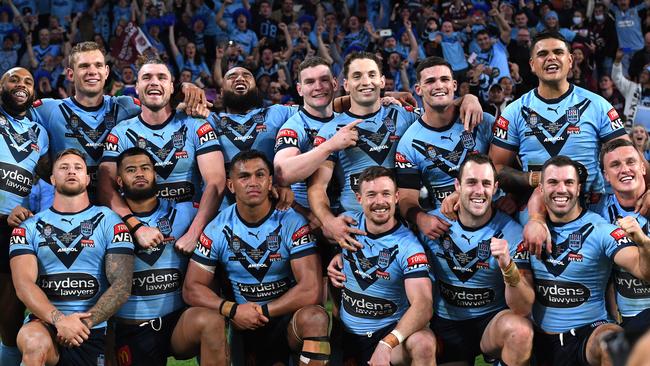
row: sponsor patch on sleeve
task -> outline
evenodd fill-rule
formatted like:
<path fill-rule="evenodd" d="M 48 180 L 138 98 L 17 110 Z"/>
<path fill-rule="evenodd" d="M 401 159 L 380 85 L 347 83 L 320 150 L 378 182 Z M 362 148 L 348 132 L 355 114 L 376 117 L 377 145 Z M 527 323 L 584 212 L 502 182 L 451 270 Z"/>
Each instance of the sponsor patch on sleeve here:
<path fill-rule="evenodd" d="M 516 249 L 516 251 L 513 260 L 518 260 L 525 261 L 529 260 L 529 251 L 525 248 L 523 243 L 519 243 Z"/>
<path fill-rule="evenodd" d="M 508 131 L 509 121 L 507 120 L 502 116 L 500 116 L 495 123 L 493 129 L 493 135 L 498 138 L 500 139 L 507 140 L 508 136 Z"/>
<path fill-rule="evenodd" d="M 32 104 L 33 107 L 36 108 L 42 105 L 43 103 L 41 99 L 37 99 L 39 100 L 35 100 Z"/>
<path fill-rule="evenodd" d="M 127 227 L 124 223 L 120 223 L 115 225 L 114 226 L 114 234 L 113 238 L 112 243 L 125 242 L 132 242 L 131 234 L 130 233 Z"/>
<path fill-rule="evenodd" d="M 620 118 L 618 113 L 615 108 L 611 108 L 607 113 L 610 120 L 610 121 L 614 121 Z"/>
<path fill-rule="evenodd" d="M 287 147 L 289 146 L 298 147 L 298 135 L 295 130 L 289 129 L 281 129 L 278 133 L 276 138 L 276 142 L 275 149 L 277 150 L 281 148 Z"/>
<path fill-rule="evenodd" d="M 325 138 L 320 136 L 316 136 L 314 140 L 314 147 L 316 147 L 325 142 L 326 140 Z"/>
<path fill-rule="evenodd" d="M 624 128 L 624 124 L 619 115 L 617 111 L 613 108 L 607 112 L 608 117 L 610 121 L 610 125 L 613 130 L 621 129 Z"/>
<path fill-rule="evenodd" d="M 26 232 L 25 228 L 21 228 L 19 227 L 13 229 L 12 232 L 9 245 L 25 245 L 27 244 L 26 239 Z"/>
<path fill-rule="evenodd" d="M 406 156 L 399 152 L 396 152 L 395 159 L 395 164 L 398 169 L 404 169 L 413 168 L 414 166 L 406 157 Z"/>
<path fill-rule="evenodd" d="M 110 151 L 117 152 L 118 150 L 118 145 L 119 139 L 116 135 L 109 133 L 106 138 L 105 145 L 105 150 Z"/>
<path fill-rule="evenodd" d="M 138 106 L 141 106 L 141 102 L 138 98 L 132 97 L 134 104 Z"/>
<path fill-rule="evenodd" d="M 417 253 L 407 258 L 407 264 L 409 268 L 416 268 L 420 267 L 424 265 L 428 265 L 428 261 L 425 253 Z"/>
<path fill-rule="evenodd" d="M 212 243 L 213 241 L 204 233 L 202 233 L 197 244 L 197 249 L 201 255 L 206 256 L 204 257 L 209 257 L 211 249 Z"/>
<path fill-rule="evenodd" d="M 629 238 L 624 230 L 620 228 L 617 228 L 611 232 L 610 235 L 616 241 L 618 245 L 621 245 L 632 244 L 632 242 Z"/>
<path fill-rule="evenodd" d="M 308 224 L 300 227 L 297 231 L 293 233 L 292 238 L 292 246 L 295 247 L 313 242 L 315 242 L 315 238 L 311 231 Z"/>

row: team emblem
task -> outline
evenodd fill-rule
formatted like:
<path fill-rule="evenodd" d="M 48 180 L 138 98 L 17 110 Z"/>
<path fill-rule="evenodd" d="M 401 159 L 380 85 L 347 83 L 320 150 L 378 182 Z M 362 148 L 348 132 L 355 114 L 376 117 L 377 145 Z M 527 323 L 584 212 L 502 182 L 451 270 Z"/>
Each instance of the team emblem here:
<path fill-rule="evenodd" d="M 480 260 L 485 260 L 489 258 L 490 254 L 490 241 L 488 240 L 483 240 L 478 243 L 477 250 L 477 255 Z"/>
<path fill-rule="evenodd" d="M 175 132 L 172 137 L 173 145 L 176 149 L 181 149 L 184 145 L 184 141 L 183 134 L 179 132 Z"/>
<path fill-rule="evenodd" d="M 567 109 L 566 114 L 566 119 L 568 123 L 572 123 L 574 124 L 578 122 L 579 120 L 579 111 L 577 107 L 571 107 Z"/>
<path fill-rule="evenodd" d="M 380 268 L 384 269 L 388 267 L 390 263 L 390 260 L 391 254 L 389 249 L 382 249 L 379 253 L 378 255 L 377 264 Z"/>
<path fill-rule="evenodd" d="M 107 129 L 111 129 L 115 127 L 116 123 L 115 119 L 113 115 L 109 113 L 106 113 L 104 117 L 104 123 Z"/>
<path fill-rule="evenodd" d="M 461 140 L 464 148 L 468 150 L 472 149 L 476 146 L 474 138 L 472 134 L 466 131 L 464 131 L 461 136 Z"/>
<path fill-rule="evenodd" d="M 50 225 L 46 225 L 43 230 L 43 233 L 42 233 L 45 238 L 50 238 L 52 234 L 53 230 L 52 226 Z"/>
<path fill-rule="evenodd" d="M 157 224 L 158 227 L 161 233 L 165 236 L 169 236 L 169 234 L 171 234 L 172 229 L 168 218 L 164 217 L 158 219 Z"/>
<path fill-rule="evenodd" d="M 582 246 L 582 234 L 580 233 L 573 233 L 569 235 L 568 242 L 568 248 L 572 251 L 576 252 L 580 250 Z"/>
<path fill-rule="evenodd" d="M 224 116 L 225 117 L 221 117 L 221 119 L 219 121 L 219 127 L 222 129 L 226 129 L 228 125 L 228 118 Z"/>
<path fill-rule="evenodd" d="M 534 113 L 531 113 L 528 118 L 528 123 L 530 128 L 537 126 L 538 122 L 538 115 Z"/>
<path fill-rule="evenodd" d="M 7 123 L 7 120 L 5 116 L 0 115 L 0 127 L 6 127 Z"/>
<path fill-rule="evenodd" d="M 231 248 L 234 253 L 239 253 L 241 249 L 241 243 L 238 237 L 233 237 L 231 243 Z"/>
<path fill-rule="evenodd" d="M 146 140 L 143 138 L 139 138 L 137 143 L 138 147 L 142 149 L 146 149 L 147 145 Z"/>
<path fill-rule="evenodd" d="M 436 157 L 437 157 L 437 153 L 434 147 L 430 145 L 428 146 L 427 147 L 427 152 L 426 150 L 427 156 L 430 160 L 435 161 Z"/>
<path fill-rule="evenodd" d="M 264 115 L 262 113 L 258 113 L 252 117 L 254 123 L 259 124 L 263 124 L 264 122 Z"/>
<path fill-rule="evenodd" d="M 275 234 L 271 234 L 269 235 L 268 235 L 266 240 L 267 242 L 267 246 L 270 251 L 276 251 L 279 249 L 280 239 L 279 235 Z"/>
<path fill-rule="evenodd" d="M 36 133 L 32 128 L 29 128 L 28 131 L 28 136 L 31 141 L 36 143 L 38 140 Z"/>
<path fill-rule="evenodd" d="M 396 127 L 391 117 L 390 116 L 386 116 L 383 121 L 384 126 L 385 125 L 387 130 L 392 134 L 394 134 L 396 131 Z"/>
<path fill-rule="evenodd" d="M 91 221 L 87 220 L 80 222 L 80 231 L 82 235 L 87 237 L 92 235 L 93 233 L 93 224 Z"/>
<path fill-rule="evenodd" d="M 73 130 L 78 128 L 79 124 L 79 117 L 75 115 L 72 115 L 70 118 L 70 126 Z"/>

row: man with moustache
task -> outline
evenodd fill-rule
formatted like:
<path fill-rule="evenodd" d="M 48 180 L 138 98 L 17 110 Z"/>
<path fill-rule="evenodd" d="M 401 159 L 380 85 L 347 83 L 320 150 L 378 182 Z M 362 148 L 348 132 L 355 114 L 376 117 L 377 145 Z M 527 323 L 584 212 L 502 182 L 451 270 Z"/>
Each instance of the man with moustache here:
<path fill-rule="evenodd" d="M 452 222 L 448 230 L 436 240 L 431 240 L 422 230 L 420 236 L 431 254 L 432 273 L 438 287 L 434 305 L 434 315 L 431 325 L 443 352 L 437 359 L 441 364 L 454 363 L 473 365 L 475 357 L 480 354 L 499 359 L 508 365 L 529 365 L 532 353 L 533 329 L 531 322 L 526 318 L 530 312 L 535 296 L 532 283 L 522 278 L 517 268 L 516 251 L 522 240 L 522 227 L 506 214 L 492 208 L 492 198 L 498 188 L 495 168 L 487 156 L 482 154 L 468 155 L 461 165 L 454 183 L 460 204 L 457 220 Z M 438 208 L 429 214 L 435 217 L 443 217 Z"/>
<path fill-rule="evenodd" d="M 18 334 L 17 343 L 22 355 L 22 365 L 28 366 L 55 365 L 98 365 L 104 362 L 106 322 L 128 299 L 131 288 L 133 269 L 133 244 L 127 227 L 114 212 L 105 207 L 91 205 L 86 190 L 90 180 L 83 155 L 78 150 L 70 149 L 60 153 L 53 165 L 51 180 L 56 190 L 52 207 L 33 216 L 12 231 L 10 243 L 11 271 L 18 296 L 31 313 Z"/>
<path fill-rule="evenodd" d="M 333 261 L 328 272 L 334 285 L 341 288 L 340 319 L 343 327 L 342 344 L 344 361 L 353 360 L 359 365 L 387 365 L 391 364 L 436 365 L 436 340 L 428 325 L 432 312 L 432 291 L 427 257 L 422 246 L 413 233 L 395 218 L 398 194 L 394 175 L 390 169 L 377 165 L 364 170 L 359 177 L 359 190 L 356 194 L 363 211 L 345 213 L 358 223 L 354 227 L 369 234 L 358 239 L 364 246 L 354 250 L 345 249 Z"/>
<path fill-rule="evenodd" d="M 140 115 L 120 123 L 108 134 L 100 167 L 99 193 L 101 202 L 110 207 L 121 216 L 133 234 L 146 227 L 134 216 L 118 192 L 116 181 L 117 169 L 115 160 L 120 153 L 131 147 L 136 146 L 147 150 L 154 159 L 160 197 L 182 202 L 188 201 L 200 204 L 195 218 L 185 234 L 176 241 L 175 247 L 185 253 L 191 253 L 204 227 L 214 216 L 222 197 L 225 181 L 223 157 L 215 131 L 207 121 L 189 117 L 183 113 L 172 110 L 170 99 L 173 89 L 172 75 L 167 65 L 156 59 L 149 59 L 138 69 L 137 92 L 142 102 L 142 111 Z M 153 242 L 136 240 L 138 244 L 146 248 L 159 245 L 164 238 L 160 231 L 153 229 Z"/>
<path fill-rule="evenodd" d="M 224 321 L 220 314 L 205 308 L 186 309 L 181 293 L 182 283 L 189 259 L 174 249 L 176 239 L 182 237 L 190 225 L 197 211 L 191 202 L 177 202 L 156 197 L 158 191 L 153 159 L 146 150 L 132 146 L 117 157 L 117 182 L 124 194 L 124 199 L 135 216 L 146 226 L 156 226 L 164 236 L 162 243 L 148 248 L 136 247 L 132 291 L 128 300 L 115 315 L 115 354 L 120 365 L 147 366 L 165 366 L 170 355 L 180 360 L 196 356 L 196 351 L 200 349 L 201 365 L 226 365 Z"/>
<path fill-rule="evenodd" d="M 635 203 L 642 197 L 646 190 L 644 178 L 646 170 L 639 152 L 630 141 L 618 139 L 604 144 L 601 150 L 601 161 L 605 180 L 611 185 L 613 193 L 605 195 L 595 211 L 612 224 L 616 225 L 619 219 L 630 216 L 636 219 L 643 231 L 647 236 L 649 228 L 648 219 L 634 210 Z M 621 324 L 629 341 L 634 344 L 650 327 L 650 285 L 646 282 L 635 277 L 624 270 L 615 266 L 613 270 L 613 286 L 616 293 L 616 309 L 621 318 Z"/>
<path fill-rule="evenodd" d="M 638 279 L 650 280 L 650 239 L 643 232 L 637 221 L 631 215 L 617 220 L 619 227 L 610 224 L 597 214 L 582 208 L 578 203 L 581 186 L 578 163 L 565 156 L 559 155 L 548 160 L 542 168 L 540 188 L 548 217 L 547 222 L 551 239 L 551 251 L 532 256 L 521 246 L 516 255 L 526 282 L 534 284 L 535 294 L 532 315 L 536 328 L 534 340 L 535 355 L 540 365 L 609 365 L 610 361 L 600 342 L 608 334 L 624 331 L 617 325 L 609 323 L 605 302 L 605 294 L 613 263 Z"/>
<path fill-rule="evenodd" d="M 398 143 L 395 159 L 395 165 L 400 196 L 400 213 L 429 238 L 435 239 L 448 229 L 449 223 L 439 215 L 429 215 L 419 204 L 420 188 L 424 185 L 428 190 L 430 199 L 428 203 L 431 207 L 439 207 L 443 200 L 456 190 L 454 182 L 462 163 L 474 153 L 487 153 L 492 137 L 491 131 L 495 118 L 487 113 L 483 113 L 483 122 L 472 131 L 465 131 L 454 106 L 454 96 L 457 86 L 450 64 L 442 58 L 431 57 L 420 62 L 416 71 L 417 81 L 416 92 L 422 99 L 424 106 L 424 114 L 412 125 L 407 130 Z"/>
<path fill-rule="evenodd" d="M 242 151 L 233 158 L 228 179 L 228 188 L 235 195 L 236 203 L 223 210 L 203 231 L 189 265 L 183 289 L 183 297 L 188 304 L 218 311 L 233 324 L 233 338 L 240 338 L 246 360 L 234 363 L 265 365 L 287 364 L 290 353 L 299 354 L 295 359 L 303 366 L 325 365 L 329 362 L 330 348 L 328 335 L 329 319 L 327 312 L 319 305 L 322 295 L 321 268 L 314 237 L 305 218 L 292 209 L 280 212 L 269 196 L 272 185 L 272 166 L 262 151 Z M 216 265 L 221 267 L 231 284 L 234 301 L 216 293 L 213 287 Z"/>
<path fill-rule="evenodd" d="M 47 132 L 39 125 L 30 120 L 27 115 L 34 99 L 34 79 L 27 69 L 13 68 L 6 72 L 0 80 L 0 96 L 1 100 L 0 113 L 0 172 L 1 176 L 0 185 L 0 237 L 2 241 L 0 248 L 0 300 L 2 304 L 0 314 L 0 364 L 12 366 L 20 364 L 20 354 L 16 346 L 16 337 L 22 323 L 24 308 L 16 296 L 9 265 L 9 244 L 12 228 L 20 223 L 16 218 L 26 219 L 30 212 L 21 207 L 28 207 L 29 194 L 37 171 L 42 175 L 46 171 L 49 143 Z"/>

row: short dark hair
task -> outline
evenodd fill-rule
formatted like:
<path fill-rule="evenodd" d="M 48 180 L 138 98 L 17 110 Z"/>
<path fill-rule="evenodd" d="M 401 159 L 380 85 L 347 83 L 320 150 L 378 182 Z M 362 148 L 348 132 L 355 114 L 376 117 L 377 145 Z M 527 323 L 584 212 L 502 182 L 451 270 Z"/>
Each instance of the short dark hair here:
<path fill-rule="evenodd" d="M 449 62 L 447 62 L 444 58 L 433 56 L 425 59 L 419 63 L 416 69 L 416 76 L 418 83 L 421 78 L 421 72 L 425 69 L 436 66 L 443 66 L 448 67 L 452 75 L 452 80 L 454 80 L 453 70 Z"/>
<path fill-rule="evenodd" d="M 75 148 L 68 148 L 59 152 L 56 156 L 54 160 L 53 165 L 59 160 L 65 156 L 70 155 L 74 155 L 79 157 L 83 160 L 86 165 L 86 155 L 81 151 Z"/>
<path fill-rule="evenodd" d="M 495 166 L 492 161 L 487 155 L 478 153 L 480 154 L 471 154 L 467 155 L 465 159 L 459 168 L 457 178 L 459 182 L 462 181 L 462 178 L 465 167 L 468 163 L 472 162 L 478 165 L 482 165 L 489 164 L 493 171 L 495 183 L 497 176 L 497 172 Z"/>
<path fill-rule="evenodd" d="M 545 170 L 550 166 L 562 167 L 569 166 L 573 167 L 575 169 L 577 177 L 578 177 L 581 184 L 582 183 L 587 180 L 585 175 L 586 171 L 583 166 L 581 168 L 581 164 L 564 155 L 557 155 L 547 160 L 543 165 L 541 171 L 542 177 L 542 181 L 543 179 Z M 583 175 L 585 179 L 583 181 Z"/>
<path fill-rule="evenodd" d="M 556 31 L 550 31 L 546 30 L 536 34 L 531 44 L 530 49 L 531 58 L 534 51 L 535 45 L 539 42 L 543 40 L 550 39 L 555 39 L 559 40 L 563 42 L 567 48 L 568 52 L 571 53 L 571 45 L 562 34 Z"/>
<path fill-rule="evenodd" d="M 490 36 L 490 35 L 489 31 L 485 29 L 483 29 L 479 30 L 475 35 L 475 38 L 479 36 L 480 35 L 484 34 L 488 35 L 489 38 Z"/>
<path fill-rule="evenodd" d="M 254 150 L 242 151 L 235 155 L 231 161 L 228 174 L 231 176 L 232 172 L 237 164 L 241 162 L 246 162 L 252 160 L 258 159 L 262 160 L 268 169 L 269 169 L 270 175 L 273 175 L 273 166 L 265 154 L 258 150 Z"/>
<path fill-rule="evenodd" d="M 315 67 L 321 65 L 327 66 L 329 68 L 331 67 L 330 63 L 326 60 L 323 58 L 319 56 L 310 56 L 312 57 L 308 57 L 303 61 L 299 64 L 298 71 L 298 81 L 301 82 L 301 72 L 306 69 L 311 67 Z"/>
<path fill-rule="evenodd" d="M 636 149 L 632 141 L 627 140 L 623 139 L 614 139 L 608 141 L 602 145 L 600 153 L 600 167 L 602 171 L 604 168 L 604 156 L 608 153 L 612 152 L 620 147 L 624 147 L 627 146 L 632 147 Z"/>
<path fill-rule="evenodd" d="M 147 157 L 154 166 L 154 160 L 150 153 L 146 150 L 136 146 L 127 149 L 120 153 L 117 158 L 116 163 L 118 171 L 122 168 L 123 161 L 125 158 L 134 156 L 143 155 L 147 156 Z"/>
<path fill-rule="evenodd" d="M 354 52 L 348 55 L 344 61 L 343 72 L 344 78 L 348 79 L 347 78 L 350 64 L 355 60 L 362 59 L 369 59 L 375 62 L 378 68 L 380 74 L 382 74 L 382 63 L 377 57 L 374 53 L 363 51 L 358 52 Z"/>
<path fill-rule="evenodd" d="M 363 170 L 358 179 L 359 189 L 359 194 L 361 191 L 361 186 L 363 182 L 367 182 L 372 181 L 381 177 L 389 177 L 393 183 L 397 186 L 395 175 L 393 170 L 386 168 L 382 166 L 372 166 Z"/>
<path fill-rule="evenodd" d="M 143 66 L 151 64 L 152 65 L 164 65 L 170 74 L 173 80 L 174 77 L 172 71 L 167 64 L 159 58 L 157 57 L 139 57 L 136 61 L 136 75 L 139 75 L 139 73 Z"/>

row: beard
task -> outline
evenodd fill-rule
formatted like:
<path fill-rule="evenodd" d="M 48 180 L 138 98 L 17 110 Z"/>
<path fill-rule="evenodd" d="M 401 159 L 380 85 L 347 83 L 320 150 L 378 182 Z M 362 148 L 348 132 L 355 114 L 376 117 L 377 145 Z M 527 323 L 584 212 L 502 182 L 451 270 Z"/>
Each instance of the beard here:
<path fill-rule="evenodd" d="M 12 95 L 12 91 L 3 90 L 0 97 L 3 105 L 6 110 L 20 114 L 24 113 L 31 107 L 33 102 L 35 98 L 34 94 L 30 94 L 26 89 L 25 92 L 29 94 L 28 99 L 22 104 L 18 104 L 14 99 Z"/>
<path fill-rule="evenodd" d="M 126 198 L 133 201 L 142 201 L 156 196 L 158 192 L 158 185 L 154 182 L 150 186 L 140 189 L 135 189 L 127 187 L 128 186 L 123 186 L 122 190 L 125 197 Z"/>
<path fill-rule="evenodd" d="M 231 91 L 224 91 L 223 96 L 223 106 L 227 109 L 231 109 L 236 111 L 245 112 L 262 105 L 262 98 L 257 87 L 252 88 L 246 93 L 242 95 L 237 94 Z"/>
<path fill-rule="evenodd" d="M 87 188 L 85 185 L 81 184 L 77 185 L 79 186 L 74 186 L 72 187 L 64 185 L 58 186 L 55 187 L 57 193 L 58 193 L 64 196 L 70 197 L 74 197 L 86 192 Z"/>

